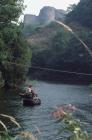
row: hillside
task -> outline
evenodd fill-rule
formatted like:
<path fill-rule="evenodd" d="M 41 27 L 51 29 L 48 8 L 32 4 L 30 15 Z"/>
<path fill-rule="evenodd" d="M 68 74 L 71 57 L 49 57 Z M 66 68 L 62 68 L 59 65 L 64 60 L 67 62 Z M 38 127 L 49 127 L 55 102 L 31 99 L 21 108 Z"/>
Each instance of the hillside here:
<path fill-rule="evenodd" d="M 54 22 L 51 23 L 45 26 L 36 27 L 33 33 L 31 33 L 31 35 L 27 37 L 27 40 L 32 50 L 32 63 L 31 61 L 32 67 L 33 67 L 37 66 L 43 68 L 47 68 L 54 69 L 62 71 L 67 71 L 81 73 L 91 73 L 92 70 L 91 59 L 90 55 L 88 53 L 79 41 L 70 33 L 66 30 L 60 25 Z M 80 82 L 86 83 L 84 82 L 89 82 L 91 81 L 91 77 L 83 75 L 82 77 L 78 75 L 63 73 L 59 73 L 57 72 L 55 73 L 51 71 L 37 70 L 31 68 L 30 75 L 31 73 L 33 77 L 43 79 L 47 79 L 51 80 L 56 79 L 65 82 L 67 81 L 69 82 L 73 81 Z M 73 29 L 76 30 L 78 36 L 80 36 L 87 45 L 91 48 L 91 34 L 90 30 L 87 27 L 85 30 L 85 28 L 80 26 L 76 28 L 74 25 Z M 89 32 L 87 32 L 88 30 L 89 30 Z"/>
<path fill-rule="evenodd" d="M 59 30 L 61 30 L 61 26 L 53 22 L 48 25 L 43 27 L 44 26 L 40 27 L 36 27 L 33 33 L 34 34 L 32 34 L 29 36 L 27 38 L 28 43 L 32 46 L 34 46 L 43 47 L 41 48 L 45 47 L 49 48 L 51 46 L 53 37 L 54 37 Z"/>
<path fill-rule="evenodd" d="M 91 5 L 90 3 L 89 9 L 84 9 L 84 11 L 81 11 L 81 7 L 82 8 L 86 7 L 87 4 L 89 4 L 90 0 L 86 1 L 85 0 L 83 1 L 81 0 L 78 5 L 74 6 L 70 12 L 66 15 L 66 19 L 64 21 L 68 26 L 72 28 L 75 33 L 75 35 L 71 33 L 61 25 L 60 25 L 53 21 L 45 25 L 34 26 L 30 25 L 28 29 L 27 40 L 32 50 L 32 67 L 37 67 L 37 66 L 42 68 L 43 69 L 37 70 L 31 68 L 30 74 L 35 75 L 36 79 L 37 77 L 42 78 L 50 79 L 50 80 L 54 79 L 66 81 L 80 82 L 84 83 L 86 82 L 88 83 L 92 81 L 92 76 L 87 74 L 92 74 L 92 57 L 88 51 L 87 48 L 91 51 L 92 49 L 92 35 L 91 26 L 88 26 L 91 22 L 90 18 L 91 14 Z M 85 17 L 83 13 L 89 13 L 90 16 Z M 81 43 L 80 39 L 85 43 L 87 47 Z M 52 69 L 51 70 L 51 71 L 44 70 L 43 68 Z M 86 18 L 88 18 L 88 23 L 86 23 Z M 75 14 L 76 15 L 78 16 L 76 18 Z M 75 19 L 78 18 L 78 20 Z M 78 36 L 78 38 L 75 37 Z M 79 40 L 77 39 L 80 38 Z"/>

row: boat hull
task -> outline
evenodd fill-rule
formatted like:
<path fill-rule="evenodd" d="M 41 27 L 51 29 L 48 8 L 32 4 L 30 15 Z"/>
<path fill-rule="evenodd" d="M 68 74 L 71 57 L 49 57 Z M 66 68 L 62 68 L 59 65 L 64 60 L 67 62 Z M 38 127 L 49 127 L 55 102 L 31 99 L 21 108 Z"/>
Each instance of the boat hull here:
<path fill-rule="evenodd" d="M 31 95 L 27 94 L 24 93 L 23 95 L 23 93 L 19 93 L 19 96 L 22 98 L 32 98 Z"/>
<path fill-rule="evenodd" d="M 40 105 L 41 104 L 41 100 L 39 98 L 35 100 L 31 99 L 24 98 L 23 101 L 23 105 L 26 106 L 31 106 Z"/>
<path fill-rule="evenodd" d="M 41 100 L 37 97 L 38 96 L 32 97 L 32 95 L 24 93 L 20 93 L 19 95 L 23 100 L 23 105 L 26 106 L 31 106 L 40 105 L 41 104 Z"/>

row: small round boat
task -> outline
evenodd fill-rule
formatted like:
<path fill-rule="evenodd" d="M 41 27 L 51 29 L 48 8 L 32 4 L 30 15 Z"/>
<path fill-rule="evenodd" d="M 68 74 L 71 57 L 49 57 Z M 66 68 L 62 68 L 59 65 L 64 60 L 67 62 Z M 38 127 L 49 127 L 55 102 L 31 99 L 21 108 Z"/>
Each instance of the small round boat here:
<path fill-rule="evenodd" d="M 37 95 L 33 97 L 32 96 L 32 95 L 24 93 L 19 93 L 19 95 L 22 99 L 23 97 L 23 105 L 26 106 L 31 106 L 40 105 L 41 104 L 41 100 L 37 97 Z"/>
<path fill-rule="evenodd" d="M 31 106 L 40 105 L 41 104 L 41 100 L 39 98 L 35 99 L 29 99 L 31 98 L 27 99 L 29 98 L 24 98 L 23 101 L 23 105 L 26 106 Z"/>

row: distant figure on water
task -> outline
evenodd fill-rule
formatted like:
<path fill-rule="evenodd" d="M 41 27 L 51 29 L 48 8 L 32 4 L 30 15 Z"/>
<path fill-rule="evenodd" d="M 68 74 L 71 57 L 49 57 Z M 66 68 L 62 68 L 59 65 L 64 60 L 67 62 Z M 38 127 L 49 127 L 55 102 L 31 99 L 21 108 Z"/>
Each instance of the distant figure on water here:
<path fill-rule="evenodd" d="M 38 98 L 37 95 L 32 88 L 32 84 L 31 86 L 30 84 L 26 91 L 26 94 L 30 96 L 28 97 L 31 97 L 33 99 L 37 99 Z"/>
<path fill-rule="evenodd" d="M 41 101 L 38 96 L 34 91 L 32 88 L 32 85 L 29 85 L 27 88 L 25 93 L 24 94 L 22 93 L 18 94 L 23 98 L 23 105 L 28 106 L 40 105 L 41 103 Z"/>
<path fill-rule="evenodd" d="M 29 96 L 33 98 L 35 94 L 32 88 L 32 84 L 31 86 L 30 84 L 26 91 L 26 94 L 29 95 L 31 95 Z"/>

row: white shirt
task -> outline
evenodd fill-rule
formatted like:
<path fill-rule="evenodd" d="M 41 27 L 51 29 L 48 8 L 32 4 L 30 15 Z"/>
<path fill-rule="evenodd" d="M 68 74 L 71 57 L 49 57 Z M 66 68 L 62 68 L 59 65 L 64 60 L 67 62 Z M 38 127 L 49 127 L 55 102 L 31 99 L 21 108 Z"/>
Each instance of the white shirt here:
<path fill-rule="evenodd" d="M 26 91 L 26 93 L 31 93 L 32 89 L 33 88 L 28 87 Z"/>
<path fill-rule="evenodd" d="M 31 92 L 33 90 L 30 88 L 28 88 L 28 92 Z"/>

